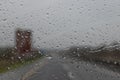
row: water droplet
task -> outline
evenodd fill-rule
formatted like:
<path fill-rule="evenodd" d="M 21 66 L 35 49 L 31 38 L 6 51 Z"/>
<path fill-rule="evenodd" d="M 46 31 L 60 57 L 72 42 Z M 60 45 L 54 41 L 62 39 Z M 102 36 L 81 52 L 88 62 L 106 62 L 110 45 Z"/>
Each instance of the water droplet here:
<path fill-rule="evenodd" d="M 71 71 L 70 73 L 69 71 L 68 76 L 73 79 L 74 77 L 73 73 Z"/>
<path fill-rule="evenodd" d="M 69 8 L 69 10 L 72 10 L 72 8 Z"/>
<path fill-rule="evenodd" d="M 49 15 L 49 13 L 46 13 L 46 15 Z"/>
<path fill-rule="evenodd" d="M 46 57 L 50 60 L 54 59 L 50 56 Z"/>
<path fill-rule="evenodd" d="M 7 21 L 6 17 L 5 19 L 2 19 L 2 21 Z"/>

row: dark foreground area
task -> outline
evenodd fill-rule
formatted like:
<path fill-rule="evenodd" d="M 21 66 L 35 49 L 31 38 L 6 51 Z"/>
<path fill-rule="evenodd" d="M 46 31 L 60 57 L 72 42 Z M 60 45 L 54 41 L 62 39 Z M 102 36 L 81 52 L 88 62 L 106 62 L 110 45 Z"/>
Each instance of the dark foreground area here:
<path fill-rule="evenodd" d="M 36 71 L 36 72 L 27 78 L 23 80 L 119 80 L 120 78 L 120 74 L 116 72 L 114 72 L 100 65 L 92 63 L 86 61 L 82 61 L 76 60 L 72 58 L 65 56 L 61 55 L 62 54 L 58 52 L 54 52 L 54 51 L 49 54 L 48 52 L 48 54 L 49 56 L 44 57 L 48 59 L 47 63 L 43 64 L 45 65 L 43 66 L 37 70 Z M 107 65 L 101 64 L 105 66 Z"/>
<path fill-rule="evenodd" d="M 9 75 L 13 76 L 9 78 L 9 76 L 2 78 L 2 80 L 120 80 L 120 68 L 119 70 L 120 64 L 119 62 L 120 58 L 120 48 L 119 44 L 114 44 L 106 46 L 104 45 L 96 47 L 87 46 L 71 47 L 64 50 L 42 50 L 42 54 L 44 54 L 46 55 L 42 58 L 44 59 L 39 60 L 35 63 L 32 64 L 30 69 L 23 74 L 22 75 L 20 79 L 16 79 L 19 74 L 19 71 L 17 70 L 14 72 L 16 73 L 15 76 L 11 74 L 9 74 Z M 6 56 L 5 54 L 4 58 L 2 54 L 1 59 L 2 61 L 2 56 L 4 59 L 5 60 L 11 60 L 10 62 L 12 61 L 11 58 Z M 24 72 L 23 68 L 21 68 L 20 72 Z M 31 57 L 33 62 L 34 58 L 36 59 L 36 57 Z M 24 59 L 23 58 L 21 63 L 24 63 Z M 8 70 L 12 67 L 7 67 L 7 71 Z M 2 77 L 6 74 L 2 75 L 0 76 Z M 12 77 L 15 77 L 15 79 L 12 79 Z M 29 65 L 26 67 L 30 67 Z M 30 61 L 31 59 L 31 58 L 29 59 Z M 11 71 L 10 73 L 12 73 Z M 21 62 L 21 59 L 20 60 Z M 26 68 L 25 69 L 26 71 Z"/>

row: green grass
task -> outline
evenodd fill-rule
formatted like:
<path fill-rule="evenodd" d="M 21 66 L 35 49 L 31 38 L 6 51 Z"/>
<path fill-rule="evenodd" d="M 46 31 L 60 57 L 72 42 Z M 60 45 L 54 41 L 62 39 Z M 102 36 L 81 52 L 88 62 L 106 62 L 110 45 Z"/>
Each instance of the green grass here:
<path fill-rule="evenodd" d="M 12 62 L 9 60 L 4 60 L 0 61 L 0 73 L 4 73 L 10 70 L 14 70 L 15 69 L 26 65 L 32 63 L 37 60 L 41 58 L 42 58 L 42 56 L 38 56 L 40 57 L 37 57 L 25 60 L 21 61 L 12 61 Z"/>
<path fill-rule="evenodd" d="M 22 59 L 22 56 L 20 60 L 18 57 L 17 59 L 16 54 L 12 53 L 13 49 L 14 48 L 3 48 L 1 49 L 0 50 L 0 73 L 4 73 L 10 70 L 14 70 L 15 69 L 23 66 L 31 63 L 43 57 L 43 55 L 39 54 L 36 50 L 33 55 L 34 56 L 26 57 L 28 58 L 23 57 Z"/>

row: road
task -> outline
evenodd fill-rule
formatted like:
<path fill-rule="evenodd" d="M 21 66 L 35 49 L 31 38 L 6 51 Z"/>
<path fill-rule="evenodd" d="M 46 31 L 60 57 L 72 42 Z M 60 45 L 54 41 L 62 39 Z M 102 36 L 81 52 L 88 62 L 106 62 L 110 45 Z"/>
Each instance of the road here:
<path fill-rule="evenodd" d="M 116 72 L 111 71 L 104 68 L 101 68 L 101 67 L 94 64 L 95 65 L 86 62 L 82 62 L 78 61 L 73 62 L 73 60 L 67 59 L 65 58 L 67 57 L 62 58 L 64 57 L 59 57 L 57 54 L 53 53 L 50 54 L 53 56 L 45 57 L 49 59 L 48 60 L 47 64 L 46 64 L 41 68 L 37 70 L 34 74 L 30 76 L 26 79 L 24 80 L 120 80 L 120 74 Z"/>
<path fill-rule="evenodd" d="M 28 79 L 29 80 L 70 80 L 68 76 L 67 75 L 67 71 L 64 69 L 63 69 L 62 65 L 56 62 L 51 62 L 53 61 L 50 62 L 43 67 L 43 68 L 38 70 L 35 74 Z"/>

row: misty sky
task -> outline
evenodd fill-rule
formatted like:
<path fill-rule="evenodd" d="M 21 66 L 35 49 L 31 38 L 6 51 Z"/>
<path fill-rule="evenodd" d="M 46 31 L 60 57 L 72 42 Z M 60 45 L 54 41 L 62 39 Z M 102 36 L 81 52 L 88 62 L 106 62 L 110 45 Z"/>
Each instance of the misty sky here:
<path fill-rule="evenodd" d="M 1 46 L 6 45 L 14 45 L 14 32 L 16 28 L 29 29 L 33 30 L 33 40 L 34 46 L 41 47 L 39 48 L 43 48 L 45 47 L 50 48 L 55 47 L 53 48 L 65 47 L 73 45 L 87 45 L 85 44 L 92 45 L 97 45 L 101 43 L 107 43 L 111 42 L 115 40 L 120 42 L 120 33 L 119 35 L 120 29 L 120 0 L 0 0 L 0 40 Z"/>

